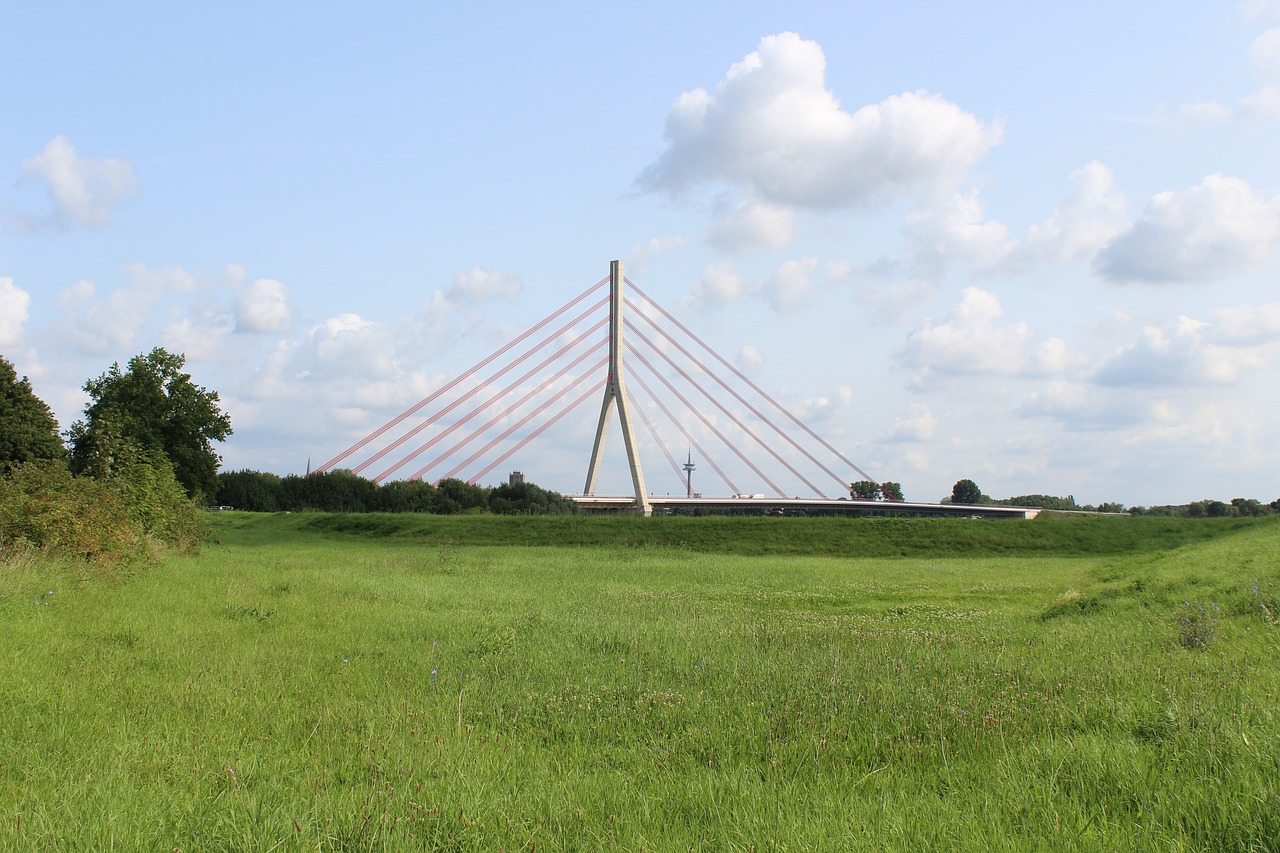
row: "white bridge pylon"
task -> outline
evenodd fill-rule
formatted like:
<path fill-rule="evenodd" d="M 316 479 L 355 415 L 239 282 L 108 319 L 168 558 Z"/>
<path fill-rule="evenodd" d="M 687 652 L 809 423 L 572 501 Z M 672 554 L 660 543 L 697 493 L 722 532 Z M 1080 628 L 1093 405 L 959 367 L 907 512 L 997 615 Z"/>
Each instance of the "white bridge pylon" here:
<path fill-rule="evenodd" d="M 324 473 L 354 456 L 349 472 L 358 476 L 376 463 L 383 469 L 372 477 L 377 484 L 406 469 L 405 480 L 431 479 L 438 484 L 462 474 L 473 485 L 569 414 L 590 418 L 590 400 L 603 392 L 583 495 L 595 498 L 613 413 L 617 409 L 634 495 L 609 498 L 610 506 L 648 515 L 662 499 L 649 495 L 640 457 L 638 427 L 645 427 L 680 482 L 682 492 L 691 492 L 687 470 L 683 471 L 647 412 L 660 411 L 690 447 L 689 466 L 696 454 L 733 494 L 767 492 L 775 498 L 791 494 L 764 469 L 776 462 L 815 496 L 824 497 L 822 489 L 810 477 L 822 472 L 844 493 L 851 479 L 871 477 L 711 347 L 637 285 L 625 279 L 622 262 L 614 260 L 606 276 L 548 316 L 312 472 Z M 702 444 L 710 435 L 750 473 L 750 488 L 742 489 Z M 785 422 L 813 441 L 802 443 Z"/>
<path fill-rule="evenodd" d="M 634 491 L 636 509 L 647 516 L 651 511 L 631 416 L 630 401 L 626 390 L 624 366 L 623 311 L 625 302 L 623 291 L 624 283 L 623 264 L 622 260 L 613 260 L 610 266 L 610 322 L 608 375 L 584 488 L 584 495 L 594 496 L 613 408 L 617 408 L 622 435 Z"/>

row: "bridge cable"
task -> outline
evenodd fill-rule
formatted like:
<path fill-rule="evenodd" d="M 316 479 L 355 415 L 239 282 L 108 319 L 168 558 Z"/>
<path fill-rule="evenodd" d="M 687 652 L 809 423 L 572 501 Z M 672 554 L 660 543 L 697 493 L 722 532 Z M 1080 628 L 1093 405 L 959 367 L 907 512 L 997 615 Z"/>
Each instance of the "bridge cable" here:
<path fill-rule="evenodd" d="M 718 375 L 710 370 L 699 358 L 685 348 L 669 333 L 654 321 L 637 305 L 630 305 L 630 314 L 641 317 L 666 340 L 674 346 L 684 355 L 777 434 L 802 454 L 811 462 L 830 476 L 843 488 L 847 486 L 845 479 L 837 474 L 815 457 L 789 434 L 760 411 Z M 822 492 L 806 480 L 806 484 L 818 494 Z"/>
<path fill-rule="evenodd" d="M 696 342 L 712 356 L 803 430 L 865 479 L 872 480 L 873 478 L 845 456 L 752 381 L 740 371 L 716 352 L 708 345 L 633 283 L 627 280 L 630 289 L 640 295 L 667 319 Z"/>
<path fill-rule="evenodd" d="M 825 498 L 821 491 L 795 468 L 772 447 L 758 436 L 724 405 L 704 388 L 665 352 L 659 349 L 638 329 L 628 323 L 628 329 L 658 355 L 687 382 L 700 392 L 741 430 L 816 494 Z"/>
<path fill-rule="evenodd" d="M 662 401 L 661 397 L 654 393 L 639 373 L 628 374 L 630 379 L 634 379 L 650 398 L 676 427 L 695 450 L 699 452 L 700 457 L 708 463 L 733 494 L 738 494 L 739 490 L 732 482 L 727 475 L 716 463 L 711 454 L 707 453 L 697 440 L 683 424 Z"/>
<path fill-rule="evenodd" d="M 636 406 L 634 410 L 638 415 L 656 444 L 661 451 L 678 478 L 683 481 L 681 473 L 681 468 L 674 458 L 656 430 L 652 422 L 645 412 L 643 406 Z M 635 398 L 632 394 L 632 402 L 635 403 Z"/>
<path fill-rule="evenodd" d="M 441 479 L 448 479 L 453 477 L 495 446 L 521 428 L 598 371 L 609 359 L 606 357 L 545 401 L 524 417 L 452 470 Z M 604 387 L 602 383 L 596 387 Z"/>
<path fill-rule="evenodd" d="M 724 444 L 731 451 L 772 489 L 777 497 L 785 495 L 783 491 L 774 483 L 719 430 L 703 413 L 698 410 L 659 372 L 652 365 L 639 351 L 634 351 L 630 354 L 641 362 L 650 372 L 655 377 L 665 385 L 670 392 L 674 395 L 718 437 Z"/>
<path fill-rule="evenodd" d="M 480 427 L 407 478 L 411 480 L 423 477 L 428 471 L 471 443 L 509 415 L 516 409 L 544 390 L 562 376 L 556 373 L 546 379 L 539 385 Z M 580 357 L 576 364 L 605 346 L 607 342 L 601 342 Z M 592 368 L 596 369 L 608 361 L 607 355 Z"/>
<path fill-rule="evenodd" d="M 337 456 L 315 469 L 313 473 L 323 473 L 352 454 L 360 450 L 395 426 L 474 374 L 560 316 L 601 286 L 610 282 L 607 276 L 589 288 L 533 327 L 484 359 L 464 373 L 405 411 Z"/>
<path fill-rule="evenodd" d="M 385 456 L 487 387 L 497 379 L 567 332 L 608 302 L 608 297 L 605 297 L 506 364 L 486 379 L 465 392 L 461 396 L 414 427 L 352 470 L 358 474 L 371 464 Z M 380 482 L 393 472 L 405 464 L 421 450 L 412 453 L 376 477 L 375 481 Z M 608 322 L 607 317 L 596 325 L 596 329 Z"/>
<path fill-rule="evenodd" d="M 486 401 L 455 421 L 452 425 L 412 451 L 398 462 L 374 478 L 379 484 L 393 472 L 404 466 L 411 460 L 419 456 L 442 439 L 469 421 L 478 414 L 509 393 L 557 359 L 561 357 L 587 337 L 608 323 L 607 316 L 559 350 L 553 353 L 536 366 L 492 396 Z M 468 394 L 451 404 L 424 423 L 415 432 L 439 419 L 443 415 L 473 395 Z M 573 368 L 594 351 L 605 344 L 600 343 L 562 370 L 558 375 L 562 375 Z M 485 387 L 495 378 L 519 362 L 523 358 L 508 365 L 475 390 Z"/>
<path fill-rule="evenodd" d="M 522 448 L 531 441 L 570 412 L 580 406 L 592 396 L 598 393 L 604 387 L 604 383 L 598 383 L 587 388 L 586 392 L 572 402 L 560 412 L 550 418 L 488 466 L 468 481 L 473 485 L 492 470 Z"/>

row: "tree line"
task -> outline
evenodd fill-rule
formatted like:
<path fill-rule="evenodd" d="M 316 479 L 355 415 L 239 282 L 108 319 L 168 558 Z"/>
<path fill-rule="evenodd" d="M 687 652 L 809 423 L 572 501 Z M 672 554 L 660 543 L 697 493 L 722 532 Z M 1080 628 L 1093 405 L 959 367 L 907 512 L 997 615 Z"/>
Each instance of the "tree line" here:
<path fill-rule="evenodd" d="M 1040 508 L 1048 510 L 1108 513 L 1125 513 L 1136 516 L 1149 515 L 1199 518 L 1210 517 L 1260 517 L 1280 512 L 1280 498 L 1267 503 L 1251 498 L 1234 498 L 1227 502 L 1208 499 L 1181 505 L 1129 506 L 1119 502 L 1104 502 L 1097 504 L 1078 504 L 1072 494 L 1064 497 L 1041 494 L 1024 495 L 1001 499 L 994 499 L 983 493 L 972 479 L 964 479 L 957 481 L 949 498 L 944 498 L 942 502 L 969 505 L 997 505 Z"/>
<path fill-rule="evenodd" d="M 239 510 L 259 512 L 289 511 L 422 513 L 441 514 L 491 513 L 504 515 L 525 514 L 574 514 L 579 510 L 575 503 L 559 494 L 526 482 L 515 482 L 492 487 L 474 485 L 457 479 L 446 479 L 435 485 L 421 480 L 397 481 L 380 484 L 344 469 L 303 476 L 291 475 L 281 477 L 270 473 L 248 470 L 219 473 L 217 479 L 217 504 Z"/>

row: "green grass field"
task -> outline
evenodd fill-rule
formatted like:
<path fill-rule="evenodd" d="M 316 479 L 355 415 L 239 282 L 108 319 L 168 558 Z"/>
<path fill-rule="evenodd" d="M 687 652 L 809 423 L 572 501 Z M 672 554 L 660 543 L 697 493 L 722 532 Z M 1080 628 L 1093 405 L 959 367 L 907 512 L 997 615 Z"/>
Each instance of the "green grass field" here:
<path fill-rule="evenodd" d="M 220 514 L 203 553 L 124 571 L 25 559 L 0 566 L 0 850 L 1280 850 L 1280 520 L 1042 518 L 1031 522 L 798 519 L 553 519 L 279 515 Z"/>

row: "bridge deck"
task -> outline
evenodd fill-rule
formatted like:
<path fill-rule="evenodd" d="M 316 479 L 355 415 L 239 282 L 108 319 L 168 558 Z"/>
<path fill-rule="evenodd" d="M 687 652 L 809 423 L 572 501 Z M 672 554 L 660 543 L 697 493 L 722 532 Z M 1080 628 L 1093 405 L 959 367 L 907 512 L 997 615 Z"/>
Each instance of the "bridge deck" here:
<path fill-rule="evenodd" d="M 982 505 L 978 506 L 951 504 L 811 498 L 735 497 L 694 497 L 650 496 L 649 500 L 654 515 L 694 515 L 698 514 L 776 516 L 811 516 L 940 517 L 1026 519 L 1034 518 L 1041 511 L 1037 508 Z M 586 514 L 620 514 L 636 511 L 634 496 L 568 495 Z"/>

